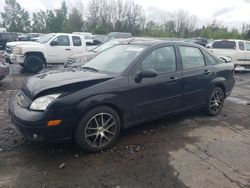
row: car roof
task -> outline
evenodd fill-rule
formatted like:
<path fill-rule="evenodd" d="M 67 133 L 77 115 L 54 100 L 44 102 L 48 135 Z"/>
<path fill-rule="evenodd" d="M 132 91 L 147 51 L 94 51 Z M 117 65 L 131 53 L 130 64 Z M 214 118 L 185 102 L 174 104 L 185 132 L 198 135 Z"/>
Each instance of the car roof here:
<path fill-rule="evenodd" d="M 227 41 L 238 42 L 236 41 L 246 42 L 250 42 L 246 40 L 234 39 L 217 39 L 219 40 L 215 40 L 214 42 Z"/>
<path fill-rule="evenodd" d="M 108 34 L 131 34 L 133 33 L 127 32 L 111 32 Z"/>
<path fill-rule="evenodd" d="M 137 40 L 139 41 L 133 41 L 128 44 L 137 45 L 145 45 L 149 46 L 164 45 L 169 45 L 167 44 L 176 45 L 174 44 L 180 45 L 191 46 L 201 48 L 201 46 L 196 44 L 186 42 L 174 41 L 159 40 L 155 40 L 141 41 Z"/>

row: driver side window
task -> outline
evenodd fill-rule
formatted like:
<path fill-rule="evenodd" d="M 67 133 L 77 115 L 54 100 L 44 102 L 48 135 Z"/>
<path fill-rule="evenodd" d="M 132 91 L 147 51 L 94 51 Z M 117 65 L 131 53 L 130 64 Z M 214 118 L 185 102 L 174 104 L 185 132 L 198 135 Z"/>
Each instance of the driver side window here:
<path fill-rule="evenodd" d="M 177 70 L 176 61 L 176 57 L 175 50 L 173 46 L 167 46 L 165 47 L 161 47 L 155 50 L 148 56 L 143 60 L 142 65 L 142 70 L 150 69 L 154 69 L 159 74 L 164 74 L 174 72 Z"/>
<path fill-rule="evenodd" d="M 57 42 L 58 45 L 56 46 L 70 46 L 70 41 L 68 36 L 64 35 L 56 37 L 53 41 Z"/>

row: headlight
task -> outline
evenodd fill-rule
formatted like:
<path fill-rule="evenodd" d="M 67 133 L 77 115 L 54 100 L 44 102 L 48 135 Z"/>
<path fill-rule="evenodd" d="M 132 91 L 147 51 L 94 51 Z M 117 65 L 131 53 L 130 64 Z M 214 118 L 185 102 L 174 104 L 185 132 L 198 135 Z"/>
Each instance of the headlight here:
<path fill-rule="evenodd" d="M 21 55 L 22 53 L 22 48 L 20 47 L 15 47 L 13 51 L 14 54 L 18 54 Z"/>
<path fill-rule="evenodd" d="M 85 57 L 79 57 L 81 58 L 76 58 L 74 62 L 76 63 L 87 62 L 87 58 Z"/>
<path fill-rule="evenodd" d="M 38 98 L 33 101 L 30 107 L 31 110 L 44 111 L 45 111 L 51 102 L 52 102 L 60 96 L 62 94 L 51 94 L 53 95 L 49 95 L 41 97 Z"/>

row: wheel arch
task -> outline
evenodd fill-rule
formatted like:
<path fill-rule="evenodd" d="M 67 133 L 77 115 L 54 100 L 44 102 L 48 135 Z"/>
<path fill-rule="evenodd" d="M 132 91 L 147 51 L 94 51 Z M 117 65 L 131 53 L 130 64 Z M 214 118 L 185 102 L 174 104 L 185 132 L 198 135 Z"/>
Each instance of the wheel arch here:
<path fill-rule="evenodd" d="M 72 138 L 74 138 L 75 131 L 77 128 L 77 126 L 84 116 L 85 114 L 94 109 L 100 107 L 108 107 L 114 110 L 118 115 L 120 119 L 121 126 L 121 130 L 124 126 L 123 127 L 124 123 L 123 125 L 124 120 L 123 116 L 124 116 L 122 112 L 121 108 L 114 104 L 106 102 L 102 103 L 97 103 L 93 105 L 89 106 L 83 110 L 81 110 L 81 114 L 80 114 L 78 119 L 77 120 L 72 132 Z"/>
<path fill-rule="evenodd" d="M 35 52 L 26 52 L 25 55 L 26 58 L 30 56 L 37 56 L 41 58 L 43 62 L 44 65 L 46 65 L 46 59 L 43 53 L 42 52 L 38 52 L 34 51 Z"/>
<path fill-rule="evenodd" d="M 212 89 L 216 87 L 219 87 L 223 90 L 225 97 L 227 92 L 226 83 L 226 79 L 222 77 L 218 77 L 220 78 L 217 78 L 211 81 L 211 82 L 209 86 L 208 95 Z"/>
<path fill-rule="evenodd" d="M 77 107 L 81 112 L 78 120 L 77 121 L 77 122 L 81 121 L 82 117 L 88 112 L 98 107 L 105 106 L 112 108 L 118 115 L 120 119 L 121 127 L 122 129 L 124 126 L 125 120 L 124 116 L 125 116 L 123 108 L 119 103 L 115 103 L 114 100 L 111 100 L 117 95 L 113 94 L 99 94 L 85 99 L 80 102 L 77 106 Z"/>
<path fill-rule="evenodd" d="M 118 115 L 120 119 L 121 123 L 122 126 L 123 122 L 123 114 L 121 108 L 114 104 L 106 102 L 105 104 L 105 102 L 103 103 L 96 104 L 91 106 L 86 109 L 85 110 L 83 114 L 85 114 L 85 113 L 90 111 L 96 108 L 106 106 L 104 107 L 108 107 L 114 110 Z"/>

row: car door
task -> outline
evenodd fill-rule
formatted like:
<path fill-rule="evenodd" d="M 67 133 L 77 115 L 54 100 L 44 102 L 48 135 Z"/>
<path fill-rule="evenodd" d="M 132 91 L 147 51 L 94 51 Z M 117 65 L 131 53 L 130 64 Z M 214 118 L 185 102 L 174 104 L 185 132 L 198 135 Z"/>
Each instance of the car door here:
<path fill-rule="evenodd" d="M 177 60 L 176 51 L 174 46 L 163 46 L 153 50 L 140 62 L 135 70 L 135 74 L 130 75 L 130 85 L 129 98 L 131 106 L 131 111 L 130 122 L 134 122 L 149 119 L 155 117 L 175 111 L 180 108 L 181 96 L 181 91 L 180 74 L 177 67 Z M 140 82 L 136 82 L 136 72 L 144 71 L 149 69 L 157 71 L 157 76 L 153 78 L 143 78 Z"/>
<path fill-rule="evenodd" d="M 237 54 L 238 52 L 237 57 L 237 63 L 240 64 L 245 64 L 247 52 L 246 53 L 245 45 L 243 41 L 239 41 L 238 43 L 239 47 L 239 51 L 238 49 Z"/>
<path fill-rule="evenodd" d="M 245 63 L 243 64 L 250 65 L 250 42 L 245 42 L 245 47 L 246 49 L 245 54 L 246 52 L 245 59 Z"/>
<path fill-rule="evenodd" d="M 213 72 L 213 67 L 209 65 L 207 67 L 206 65 L 204 56 L 200 48 L 191 46 L 183 46 L 179 46 L 179 48 L 180 56 L 182 60 L 182 78 L 181 80 L 183 97 L 182 95 L 182 107 L 183 109 L 193 107 L 199 105 L 204 104 L 208 93 L 207 92 L 208 87 L 210 82 L 212 81 L 214 73 Z"/>
<path fill-rule="evenodd" d="M 73 45 L 74 46 L 72 46 L 74 54 L 78 54 L 86 52 L 85 51 L 85 47 L 84 49 L 85 45 L 84 46 L 83 42 L 80 36 L 73 36 L 71 37 Z"/>
<path fill-rule="evenodd" d="M 70 39 L 68 35 L 60 35 L 53 39 L 47 47 L 47 56 L 48 54 L 47 62 L 50 63 L 65 63 L 69 56 L 74 55 L 72 54 L 73 52 L 72 47 L 70 41 Z"/>

